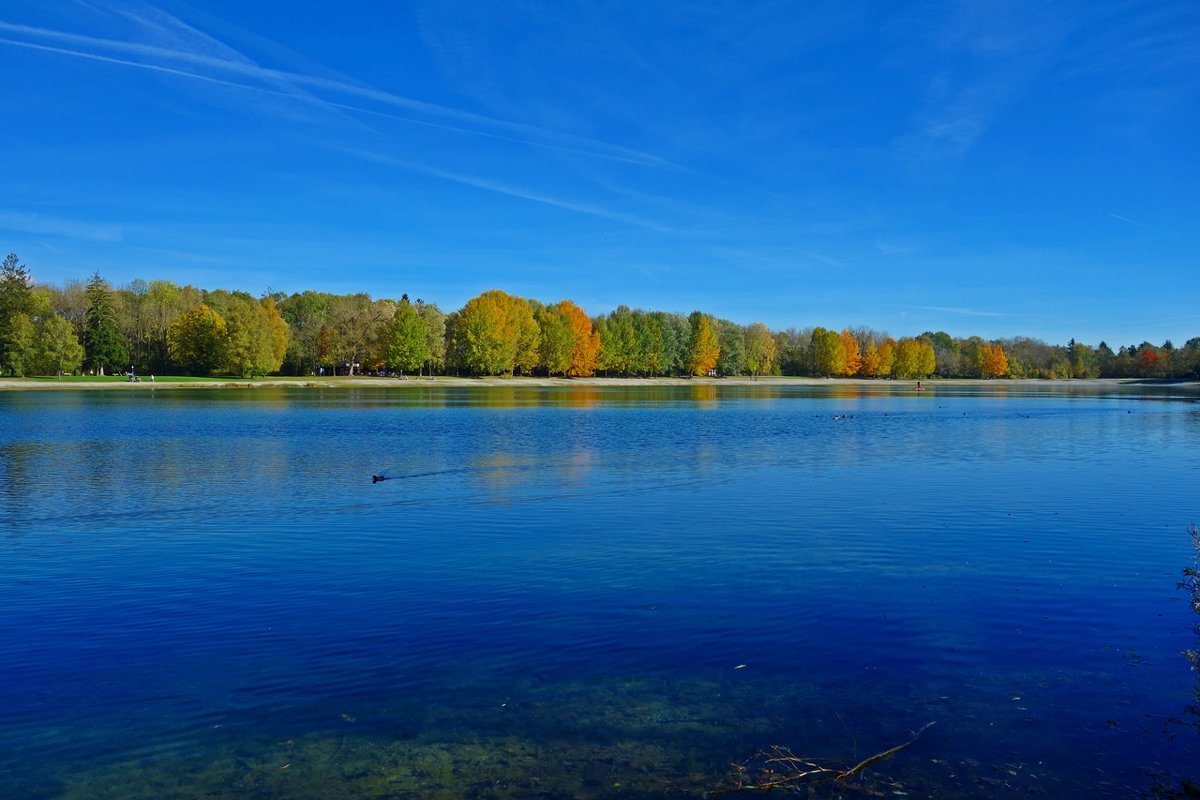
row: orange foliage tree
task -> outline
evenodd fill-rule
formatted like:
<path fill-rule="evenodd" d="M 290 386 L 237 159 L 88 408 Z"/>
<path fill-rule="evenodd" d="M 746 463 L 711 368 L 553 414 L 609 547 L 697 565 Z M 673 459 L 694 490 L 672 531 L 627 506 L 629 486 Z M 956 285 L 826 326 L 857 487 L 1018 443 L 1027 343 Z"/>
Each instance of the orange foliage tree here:
<path fill-rule="evenodd" d="M 857 339 L 848 328 L 842 330 L 840 336 L 843 354 L 840 374 L 846 376 L 857 375 L 860 371 L 862 362 L 861 349 Z"/>
<path fill-rule="evenodd" d="M 713 320 L 710 316 L 696 310 L 689 317 L 691 331 L 690 344 L 688 354 L 688 367 L 691 374 L 698 376 L 706 375 L 715 368 L 720 352 L 719 337 Z"/>
<path fill-rule="evenodd" d="M 574 377 L 585 377 L 593 375 L 598 364 L 600 351 L 600 333 L 593 329 L 592 321 L 583 310 L 569 300 L 563 300 L 555 306 L 559 312 L 569 323 L 573 341 L 567 374 Z"/>
<path fill-rule="evenodd" d="M 981 370 L 983 377 L 989 378 L 1003 377 L 1009 373 L 1009 365 L 1007 357 L 1002 347 L 998 344 L 985 343 L 981 346 L 980 351 Z"/>

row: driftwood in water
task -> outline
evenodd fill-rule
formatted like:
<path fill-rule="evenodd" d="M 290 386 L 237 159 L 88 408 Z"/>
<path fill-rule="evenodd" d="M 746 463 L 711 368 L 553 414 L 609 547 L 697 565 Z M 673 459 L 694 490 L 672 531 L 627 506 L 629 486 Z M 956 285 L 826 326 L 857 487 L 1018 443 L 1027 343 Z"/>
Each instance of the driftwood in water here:
<path fill-rule="evenodd" d="M 709 795 L 758 790 L 797 789 L 824 781 L 843 781 L 861 773 L 869 767 L 890 758 L 913 744 L 934 722 L 929 722 L 919 730 L 907 741 L 868 757 L 849 767 L 842 769 L 817 762 L 811 758 L 795 756 L 787 747 L 776 745 L 746 762 L 733 765 L 733 785 L 710 793 Z M 756 763 L 763 765 L 761 769 L 752 771 L 749 764 Z"/>

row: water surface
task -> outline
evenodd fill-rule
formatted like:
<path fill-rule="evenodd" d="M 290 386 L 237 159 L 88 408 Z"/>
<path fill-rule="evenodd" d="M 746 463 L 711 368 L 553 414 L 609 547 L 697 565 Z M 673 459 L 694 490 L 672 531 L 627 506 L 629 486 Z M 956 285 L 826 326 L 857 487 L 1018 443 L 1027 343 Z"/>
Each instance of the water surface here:
<path fill-rule="evenodd" d="M 691 797 L 728 785 L 729 766 L 775 744 L 842 766 L 905 741 L 926 722 L 938 723 L 906 750 L 826 795 L 883 792 L 936 797 L 1125 796 L 1200 770 L 1193 676 L 1179 651 L 1194 645 L 1188 608 L 1175 584 L 1190 555 L 1185 527 L 1199 516 L 1200 410 L 1194 391 L 1137 387 L 1081 392 L 997 386 L 925 391 L 887 383 L 862 387 L 666 387 L 315 389 L 0 393 L 0 794 L 18 797 Z"/>

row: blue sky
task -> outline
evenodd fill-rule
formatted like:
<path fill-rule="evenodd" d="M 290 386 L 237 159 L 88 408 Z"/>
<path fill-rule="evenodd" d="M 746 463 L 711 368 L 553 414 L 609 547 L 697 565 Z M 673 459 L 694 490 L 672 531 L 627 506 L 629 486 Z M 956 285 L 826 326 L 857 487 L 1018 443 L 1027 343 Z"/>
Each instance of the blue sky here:
<path fill-rule="evenodd" d="M 206 288 L 410 294 L 453 310 L 482 289 L 497 288 L 547 301 L 570 298 L 595 315 L 623 304 L 685 313 L 698 308 L 733 320 L 785 327 L 866 325 L 901 336 L 939 328 L 954 334 L 1132 344 L 1200 336 L 1200 2 L 622 2 L 430 0 L 392 3 L 141 2 L 8 0 L 0 8 L 0 176 L 0 250 L 17 252 L 38 281 L 59 284 L 99 272 L 115 284 L 161 277 Z"/>

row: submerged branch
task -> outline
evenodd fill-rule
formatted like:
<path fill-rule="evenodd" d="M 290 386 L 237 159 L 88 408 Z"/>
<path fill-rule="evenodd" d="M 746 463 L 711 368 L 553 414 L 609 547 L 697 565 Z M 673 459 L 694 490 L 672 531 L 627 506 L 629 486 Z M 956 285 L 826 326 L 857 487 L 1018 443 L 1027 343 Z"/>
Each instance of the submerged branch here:
<path fill-rule="evenodd" d="M 931 721 L 915 732 L 907 741 L 870 756 L 847 768 L 841 769 L 823 764 L 809 758 L 796 756 L 788 747 L 775 745 L 746 762 L 733 765 L 733 785 L 715 790 L 709 795 L 715 795 L 746 791 L 768 791 L 778 789 L 796 789 L 824 781 L 843 781 L 861 773 L 871 766 L 890 758 L 912 745 L 922 734 L 936 723 Z M 753 774 L 749 765 L 757 760 L 763 767 Z"/>

